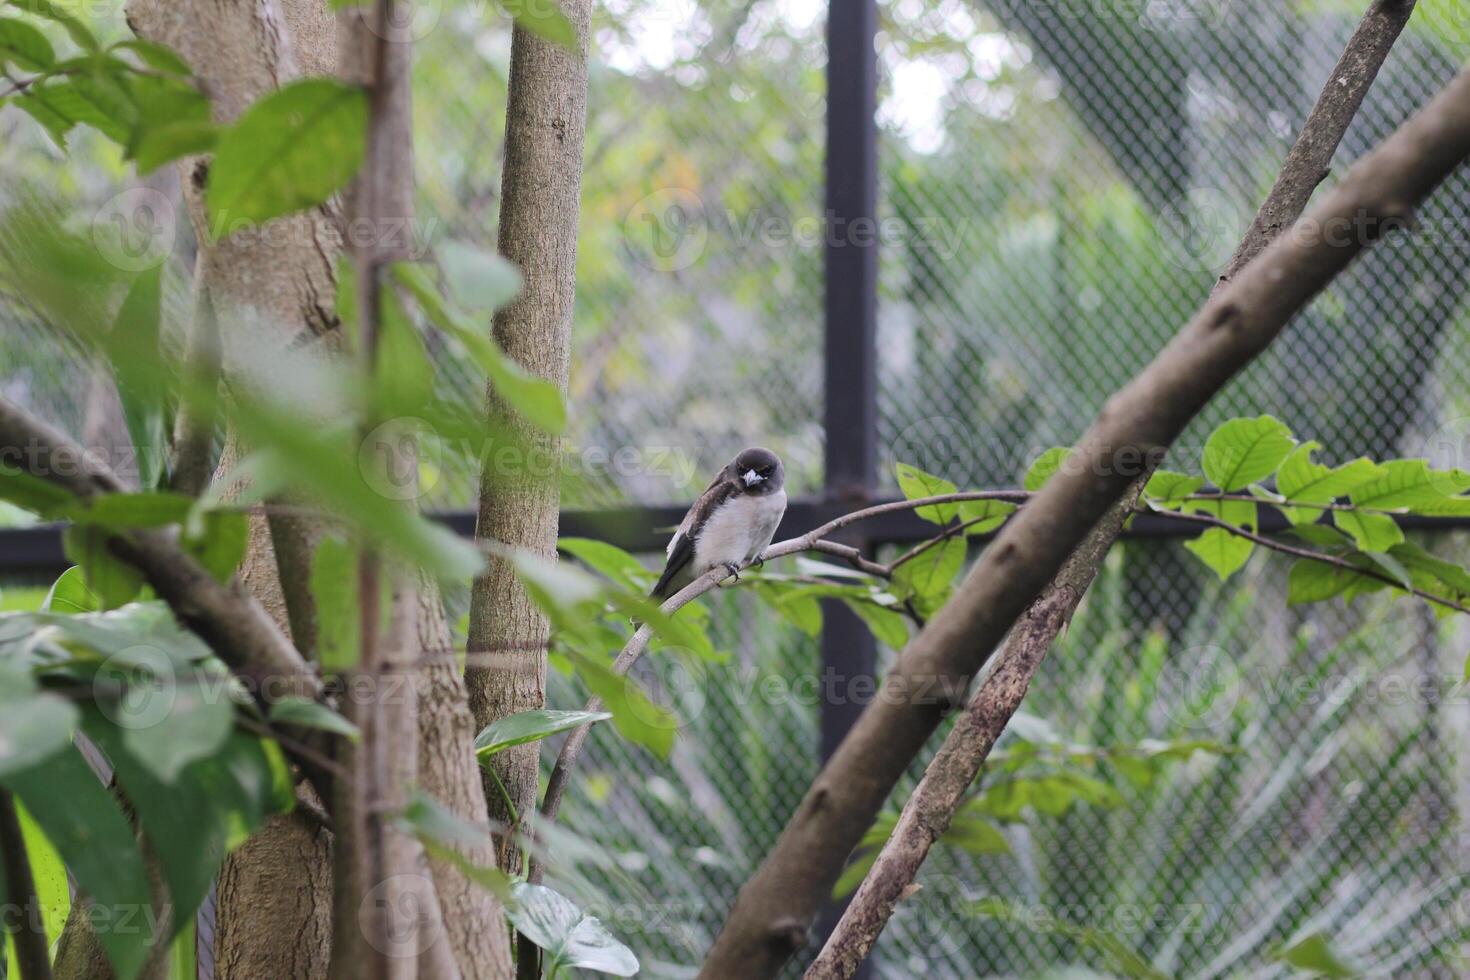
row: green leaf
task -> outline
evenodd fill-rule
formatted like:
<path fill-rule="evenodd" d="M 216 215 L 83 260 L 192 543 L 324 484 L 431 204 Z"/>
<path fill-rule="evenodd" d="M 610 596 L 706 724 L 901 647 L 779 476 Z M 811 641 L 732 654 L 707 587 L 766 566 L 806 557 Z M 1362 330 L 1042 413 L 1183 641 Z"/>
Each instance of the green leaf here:
<path fill-rule="evenodd" d="M 207 153 L 213 149 L 218 138 L 219 131 L 213 123 L 206 121 L 185 121 L 147 128 L 139 133 L 135 141 L 132 152 L 133 159 L 139 173 L 147 175 L 165 164 L 187 156 Z"/>
<path fill-rule="evenodd" d="M 1353 536 L 1360 550 L 1370 552 L 1385 552 L 1404 541 L 1403 532 L 1391 516 L 1354 510 L 1338 510 L 1333 512 L 1333 519 L 1336 526 Z"/>
<path fill-rule="evenodd" d="M 814 594 L 804 590 L 800 586 L 778 587 L 771 601 L 772 608 L 787 622 L 808 636 L 815 637 L 819 635 L 822 629 L 823 615 L 821 606 Z"/>
<path fill-rule="evenodd" d="M 1246 563 L 1254 549 L 1254 543 L 1221 528 L 1208 528 L 1200 536 L 1185 543 L 1185 547 L 1196 555 L 1215 572 L 1221 581 L 1226 580 Z"/>
<path fill-rule="evenodd" d="M 1017 510 L 1016 504 L 998 500 L 962 501 L 959 505 L 959 519 L 968 525 L 965 530 L 965 535 L 980 535 L 987 534 L 999 528 L 1005 521 L 1008 516 Z"/>
<path fill-rule="evenodd" d="M 510 879 L 498 868 L 481 866 L 465 856 L 464 850 L 479 850 L 491 828 L 464 819 L 431 797 L 416 793 L 399 818 L 400 825 L 420 842 L 431 856 L 454 866 L 468 878 L 507 902 L 510 898 Z"/>
<path fill-rule="evenodd" d="M 897 463 L 895 469 L 900 488 L 908 500 L 953 494 L 957 492 L 957 486 L 950 481 L 934 476 L 906 463 Z M 949 503 L 924 506 L 915 509 L 914 513 L 923 520 L 943 526 L 949 524 L 960 511 L 957 503 Z"/>
<path fill-rule="evenodd" d="M 658 757 L 666 759 L 672 750 L 678 727 L 678 720 L 666 709 L 654 703 L 636 683 L 624 675 L 616 674 L 610 667 L 583 654 L 572 651 L 571 658 L 578 675 L 593 694 L 600 698 L 611 713 L 614 726 L 625 738 L 654 752 Z"/>
<path fill-rule="evenodd" d="M 1223 423 L 1208 437 L 1203 454 L 1203 467 L 1206 477 L 1224 492 L 1239 490 L 1274 473 L 1296 445 L 1288 426 L 1271 416 L 1263 415 L 1255 418 L 1237 418 Z"/>
<path fill-rule="evenodd" d="M 375 373 L 375 384 L 378 396 L 388 408 L 386 414 L 406 414 L 419 411 L 431 400 L 435 388 L 434 368 L 418 331 L 403 309 L 395 290 L 386 287 L 381 296 L 382 313 Z"/>
<path fill-rule="evenodd" d="M 1149 503 L 1160 509 L 1177 509 L 1184 500 L 1199 490 L 1204 484 L 1204 478 L 1160 468 L 1151 476 L 1144 489 L 1144 496 Z"/>
<path fill-rule="evenodd" d="M 962 569 L 966 555 L 966 544 L 963 536 L 956 536 L 928 549 L 895 569 L 892 584 L 896 593 L 914 598 L 920 614 L 926 619 L 942 605 L 948 597 L 953 581 Z"/>
<path fill-rule="evenodd" d="M 1034 460 L 1028 469 L 1023 479 L 1023 489 L 1032 492 L 1039 491 L 1060 469 L 1063 463 L 1073 454 L 1072 447 L 1054 447 L 1047 450 Z"/>
<path fill-rule="evenodd" d="M 1313 460 L 1312 455 L 1321 445 L 1315 441 L 1309 441 L 1297 447 L 1282 464 L 1277 474 L 1277 491 L 1291 503 L 1312 504 L 1328 504 L 1378 477 L 1382 473 L 1379 465 L 1363 456 L 1335 468 L 1330 468 Z M 1315 508 L 1304 508 L 1288 514 L 1293 523 L 1316 520 L 1321 512 Z"/>
<path fill-rule="evenodd" d="M 1281 947 L 1274 951 L 1272 957 L 1300 970 L 1308 971 L 1315 976 L 1335 978 L 1351 978 L 1359 975 L 1357 971 L 1348 965 L 1332 948 L 1328 940 L 1321 932 L 1309 935 L 1288 946 Z"/>
<path fill-rule="evenodd" d="M 1288 604 L 1297 605 L 1323 601 L 1342 595 L 1355 586 L 1359 587 L 1365 592 L 1384 587 L 1382 583 L 1361 573 L 1310 559 L 1300 559 L 1291 566 L 1288 577 Z"/>
<path fill-rule="evenodd" d="M 239 511 L 207 510 L 199 514 L 183 540 L 184 549 L 194 557 L 221 583 L 228 584 L 243 560 L 248 546 L 249 530 L 249 515 Z"/>
<path fill-rule="evenodd" d="M 945 843 L 977 855 L 1009 853 L 1011 849 L 1009 843 L 999 828 L 987 820 L 970 816 L 957 816 L 940 839 Z"/>
<path fill-rule="evenodd" d="M 4 461 L 0 461 L 0 499 L 8 502 L 43 517 L 54 517 L 73 503 L 76 498 L 66 490 L 48 481 L 31 475 Z"/>
<path fill-rule="evenodd" d="M 481 731 L 474 741 L 476 754 L 483 760 L 507 748 L 539 740 L 564 731 L 611 718 L 612 714 L 605 712 L 567 711 L 547 709 L 535 709 L 511 715 L 494 722 Z"/>
<path fill-rule="evenodd" d="M 49 0 L 9 0 L 10 5 L 20 10 L 60 24 L 76 44 L 85 50 L 96 51 L 100 48 L 95 37 L 87 27 L 77 18 Z"/>
<path fill-rule="evenodd" d="M 138 493 L 110 493 L 80 501 L 66 511 L 65 518 L 77 524 L 121 531 L 137 528 L 156 528 L 184 522 L 195 502 L 191 498 L 171 492 L 142 492 Z"/>
<path fill-rule="evenodd" d="M 162 276 L 163 264 L 159 263 L 135 276 L 115 318 L 109 342 L 113 349 L 127 349 L 132 358 L 111 357 L 128 434 L 139 457 L 139 479 L 145 489 L 157 486 L 164 467 L 165 450 L 168 444 L 164 421 L 166 411 L 164 390 L 153 380 L 154 360 L 161 360 Z M 148 366 L 140 369 L 140 362 Z"/>
<path fill-rule="evenodd" d="M 68 747 L 79 717 L 76 707 L 66 698 L 36 688 L 34 682 L 19 664 L 0 665 L 0 680 L 6 687 L 0 691 L 0 779 L 40 764 Z"/>
<path fill-rule="evenodd" d="M 93 74 L 78 74 L 62 79 L 51 79 L 27 89 L 29 96 L 45 104 L 50 111 L 74 124 L 89 125 L 120 145 L 127 145 L 136 120 L 136 108 L 128 91 L 117 78 L 109 74 L 98 72 Z"/>
<path fill-rule="evenodd" d="M 177 779 L 170 782 L 159 779 L 150 762 L 127 743 L 126 730 L 118 729 L 94 709 L 88 711 L 84 730 L 107 755 L 121 787 L 136 810 L 139 824 L 158 858 L 176 910 L 173 927 L 176 934 L 204 899 L 226 855 L 241 844 L 270 815 L 295 804 L 288 780 L 283 793 L 278 774 L 279 750 L 274 744 L 236 731 L 207 755 L 189 764 Z"/>
<path fill-rule="evenodd" d="M 901 613 L 870 601 L 848 598 L 843 599 L 851 610 L 862 619 L 877 640 L 895 650 L 900 650 L 908 643 L 909 637 L 908 621 Z"/>
<path fill-rule="evenodd" d="M 1427 591 L 1442 593 L 1448 591 L 1452 597 L 1470 597 L 1470 573 L 1457 564 L 1442 559 L 1411 543 L 1402 543 L 1390 549 L 1389 554 L 1409 569 L 1417 584 Z"/>
<path fill-rule="evenodd" d="M 577 49 L 577 40 L 575 30 L 555 2 L 543 3 L 528 3 L 521 0 L 497 0 L 504 11 L 513 17 L 518 26 L 544 39 L 575 53 Z"/>
<path fill-rule="evenodd" d="M 257 101 L 220 135 L 210 170 L 206 197 L 212 238 L 218 239 L 239 222 L 258 223 L 322 203 L 347 185 L 356 174 L 363 160 L 368 109 L 365 91 L 328 78 L 314 78 L 288 84 Z"/>
<path fill-rule="evenodd" d="M 273 702 L 269 707 L 268 719 L 272 724 L 314 729 L 341 735 L 354 740 L 360 739 L 361 733 L 359 728 L 345 717 L 323 704 L 300 697 L 290 697 Z"/>
<path fill-rule="evenodd" d="M 631 950 L 612 936 L 597 918 L 588 915 L 562 895 L 542 885 L 518 883 L 513 888 L 513 901 L 507 911 L 508 917 L 516 929 L 543 950 L 543 968 L 548 976 L 559 976 L 564 969 L 577 968 L 623 977 L 634 976 L 639 970 L 638 960 Z"/>
<path fill-rule="evenodd" d="M 122 726 L 122 742 L 158 780 L 173 784 L 186 766 L 219 750 L 234 726 L 234 706 L 224 674 L 212 677 L 204 672 L 176 674 L 171 660 L 163 652 L 153 651 L 150 663 L 128 665 L 122 706 L 113 714 Z"/>
<path fill-rule="evenodd" d="M 1442 505 L 1470 487 L 1470 473 L 1459 469 L 1445 470 L 1433 470 L 1424 459 L 1391 460 L 1383 464 L 1377 478 L 1353 490 L 1349 495 L 1351 501 L 1358 506 L 1381 510 L 1407 510 L 1413 512 L 1429 512 L 1437 505 Z"/>
<path fill-rule="evenodd" d="M 13 99 L 13 104 L 29 115 L 45 129 L 55 144 L 62 150 L 66 151 L 66 135 L 73 127 L 75 123 L 52 108 L 45 98 L 37 95 L 32 89 Z"/>
<path fill-rule="evenodd" d="M 636 557 L 624 550 L 606 542 L 588 538 L 563 537 L 558 540 L 558 549 L 573 556 L 610 579 L 626 588 L 645 591 L 648 574 Z"/>
<path fill-rule="evenodd" d="M 55 61 L 54 50 L 44 34 L 29 24 L 13 18 L 0 18 L 0 66 L 8 62 L 28 71 L 39 72 L 51 68 Z"/>
<path fill-rule="evenodd" d="M 563 395 L 557 384 L 527 372 L 504 352 L 485 329 L 468 322 L 462 315 L 445 304 L 421 266 L 401 262 L 394 267 L 396 276 L 413 294 L 424 314 L 440 329 L 455 339 L 487 377 L 503 400 L 537 426 L 553 434 L 560 434 L 566 427 L 566 409 Z"/>
<path fill-rule="evenodd" d="M 147 913 L 151 898 L 144 865 L 127 819 L 76 749 L 72 748 L 50 757 L 41 765 L 0 778 L 20 799 L 91 900 L 96 931 L 111 964 L 121 978 L 134 978 L 148 955 L 151 939 Z"/>
<path fill-rule="evenodd" d="M 127 603 L 139 594 L 144 583 L 141 574 L 113 554 L 108 546 L 109 535 L 105 530 L 83 525 L 72 525 L 63 531 L 63 547 L 68 560 L 81 567 L 87 585 L 101 603 L 103 609 L 114 609 Z"/>
<path fill-rule="evenodd" d="M 519 271 L 513 263 L 497 254 L 462 242 L 450 241 L 437 246 L 436 255 L 450 293 L 458 305 L 473 312 L 491 313 L 514 301 L 522 290 L 522 279 Z"/>
<path fill-rule="evenodd" d="M 97 612 L 102 610 L 102 603 L 87 585 L 81 567 L 72 565 L 53 584 L 41 606 L 42 610 L 68 614 Z"/>

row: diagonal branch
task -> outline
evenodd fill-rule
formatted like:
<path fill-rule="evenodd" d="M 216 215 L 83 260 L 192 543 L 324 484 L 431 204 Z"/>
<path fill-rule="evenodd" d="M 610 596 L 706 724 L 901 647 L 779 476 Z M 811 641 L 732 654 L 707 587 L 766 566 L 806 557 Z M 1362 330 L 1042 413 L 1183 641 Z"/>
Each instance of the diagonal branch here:
<path fill-rule="evenodd" d="M 1215 392 L 1277 337 L 1291 318 L 1372 242 L 1409 221 L 1416 206 L 1470 153 L 1470 73 L 1461 73 L 1445 90 L 1351 170 L 1333 192 L 1223 284 L 1176 338 L 1135 379 L 1110 399 L 1065 466 L 985 551 L 954 597 L 902 653 L 884 683 L 891 695 L 870 704 L 826 765 L 761 868 L 743 889 L 700 975 L 771 977 L 805 940 L 807 927 L 845 862 L 895 784 L 954 703 L 923 695 L 934 688 L 962 691 L 1012 626 L 1124 492 L 1146 474 Z"/>

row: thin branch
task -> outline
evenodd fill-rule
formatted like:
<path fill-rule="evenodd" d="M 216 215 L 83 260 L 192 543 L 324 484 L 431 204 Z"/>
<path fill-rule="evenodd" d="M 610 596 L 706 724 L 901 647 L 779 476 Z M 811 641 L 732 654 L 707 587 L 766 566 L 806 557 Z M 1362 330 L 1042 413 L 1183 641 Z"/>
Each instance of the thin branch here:
<path fill-rule="evenodd" d="M 1294 316 L 1371 243 L 1405 224 L 1418 204 L 1470 154 L 1470 73 L 1461 73 L 1436 98 L 1355 166 L 1328 196 L 1221 287 L 1158 357 L 1112 398 L 1076 447 L 1073 464 L 1061 469 L 982 554 L 952 598 L 899 656 L 883 687 L 909 695 L 879 698 L 867 706 L 822 770 L 762 866 L 743 888 L 701 972 L 701 977 L 772 977 L 805 941 L 810 921 L 879 809 L 953 704 L 932 696 L 933 689 L 963 690 L 1005 635 L 1063 567 L 1076 548 L 1135 481 L 1133 460 L 1156 465 L 1173 441 L 1220 388 L 1272 342 Z M 1342 228 L 1367 229 L 1363 234 L 1327 233 Z"/>
<path fill-rule="evenodd" d="M 1366 576 L 1396 587 L 1428 601 L 1456 611 L 1470 613 L 1470 608 L 1455 601 L 1417 588 L 1403 582 L 1386 573 L 1362 567 L 1340 557 L 1306 548 L 1296 546 L 1253 532 L 1246 528 L 1231 524 L 1211 515 L 1168 512 L 1164 517 L 1221 529 L 1272 550 L 1298 558 L 1317 562 Z"/>

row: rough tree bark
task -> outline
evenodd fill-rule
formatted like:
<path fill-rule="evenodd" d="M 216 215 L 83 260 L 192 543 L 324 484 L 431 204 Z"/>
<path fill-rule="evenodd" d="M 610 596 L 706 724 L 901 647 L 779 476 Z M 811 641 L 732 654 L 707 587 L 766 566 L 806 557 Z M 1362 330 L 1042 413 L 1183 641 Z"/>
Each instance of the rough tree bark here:
<path fill-rule="evenodd" d="M 994 670 L 987 676 L 926 769 L 888 841 L 805 976 L 807 980 L 833 980 L 850 977 L 869 954 L 897 904 L 902 901 L 934 842 L 944 833 L 999 736 L 1020 705 L 1048 649 L 1063 630 L 1097 574 L 1143 488 L 1146 475 L 1135 480 L 1011 630 Z M 1217 282 L 1217 289 L 1238 273 L 1303 212 L 1314 190 L 1329 173 L 1331 160 L 1414 7 L 1413 0 L 1375 0 L 1347 44 L 1253 222 Z"/>
<path fill-rule="evenodd" d="M 196 311 L 209 311 L 217 325 L 225 372 L 263 350 L 285 348 L 304 335 L 329 335 L 334 331 L 335 253 L 331 210 L 322 208 L 282 219 L 270 241 L 244 235 L 211 244 L 203 196 L 208 160 L 196 157 L 179 166 L 186 205 L 200 248 L 196 269 Z M 323 976 L 327 970 L 331 915 L 330 841 L 327 832 L 292 815 L 273 818 L 225 861 L 217 887 L 214 974 L 222 978 Z M 140 37 L 169 45 L 191 66 L 211 99 L 216 121 L 232 121 L 259 97 L 302 75 L 331 73 L 335 67 L 335 25 L 324 4 L 310 0 L 227 0 L 217 3 L 172 3 L 165 0 L 129 0 L 127 22 Z M 311 545 L 307 533 L 273 539 L 270 521 L 255 513 L 240 579 L 285 628 L 292 618 L 290 598 L 304 593 L 283 590 L 281 570 L 304 567 Z M 226 465 L 236 456 L 233 444 L 226 449 Z"/>
<path fill-rule="evenodd" d="M 949 692 L 962 691 L 1013 623 L 1061 567 L 1079 543 L 1149 461 L 1156 461 L 1210 397 L 1281 332 L 1288 320 L 1372 242 L 1409 221 L 1417 204 L 1470 154 L 1470 73 L 1464 73 L 1348 174 L 1335 190 L 1217 292 L 1147 368 L 1112 397 L 1079 443 L 1070 463 L 1010 522 L 971 570 L 954 598 L 905 649 L 885 681 L 886 695 L 871 703 L 821 773 L 756 875 L 745 885 L 700 975 L 707 977 L 771 977 L 805 940 L 807 926 L 842 866 L 899 778 L 943 717 L 957 705 Z"/>
<path fill-rule="evenodd" d="M 586 60 L 591 0 L 569 0 L 561 5 L 579 40 L 575 51 L 569 51 L 516 26 L 513 34 L 498 246 L 500 253 L 519 267 L 525 284 L 521 296 L 494 317 L 495 340 L 523 367 L 567 390 L 587 88 Z M 492 556 L 487 572 L 474 583 L 470 612 L 466 676 L 475 722 L 482 727 L 501 717 L 544 706 L 548 621 L 520 584 L 511 561 Z M 529 449 L 523 458 L 509 467 L 495 466 L 498 454 L 489 454 L 484 461 L 476 538 L 500 543 L 550 559 L 555 558 L 559 508 L 560 442 L 517 417 L 490 389 L 487 408 Z M 533 743 L 496 754 L 492 763 L 518 814 L 535 811 L 538 747 Z M 516 816 L 487 776 L 490 814 L 508 825 Z"/>

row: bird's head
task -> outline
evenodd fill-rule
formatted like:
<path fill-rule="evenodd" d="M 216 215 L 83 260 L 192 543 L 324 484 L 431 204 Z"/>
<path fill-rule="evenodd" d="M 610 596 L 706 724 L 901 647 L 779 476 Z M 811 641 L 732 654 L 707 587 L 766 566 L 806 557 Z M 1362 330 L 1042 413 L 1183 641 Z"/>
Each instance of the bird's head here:
<path fill-rule="evenodd" d="M 780 459 L 770 450 L 758 447 L 752 447 L 742 451 L 727 467 L 728 476 L 747 494 L 771 494 L 781 491 L 784 486 L 784 468 Z"/>

